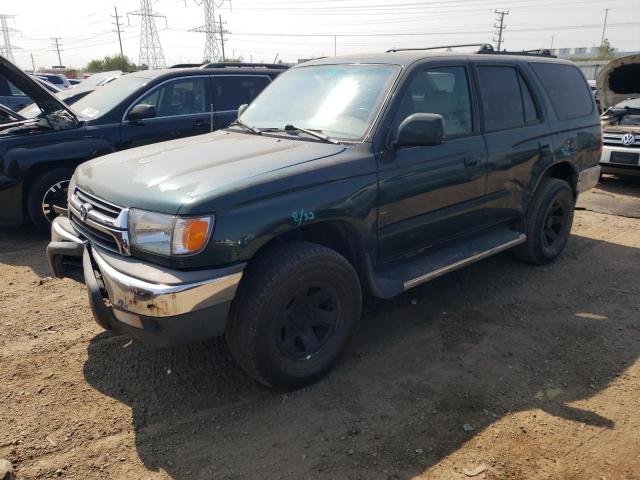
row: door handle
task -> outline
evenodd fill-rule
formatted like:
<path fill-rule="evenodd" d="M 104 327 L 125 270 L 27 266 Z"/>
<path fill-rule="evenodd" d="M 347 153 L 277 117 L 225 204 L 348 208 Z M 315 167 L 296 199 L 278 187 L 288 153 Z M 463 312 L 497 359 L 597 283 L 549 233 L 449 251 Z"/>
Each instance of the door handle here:
<path fill-rule="evenodd" d="M 193 121 L 193 127 L 198 127 L 196 128 L 208 126 L 208 123 L 201 119 L 200 119 Z"/>
<path fill-rule="evenodd" d="M 464 164 L 466 168 L 474 167 L 478 165 L 479 163 L 479 159 L 476 157 L 464 157 Z"/>

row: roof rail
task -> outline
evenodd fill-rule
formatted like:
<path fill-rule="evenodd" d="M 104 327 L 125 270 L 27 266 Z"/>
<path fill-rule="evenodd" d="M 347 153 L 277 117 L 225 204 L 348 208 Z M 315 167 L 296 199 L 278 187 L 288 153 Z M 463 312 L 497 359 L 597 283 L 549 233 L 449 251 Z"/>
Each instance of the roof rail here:
<path fill-rule="evenodd" d="M 280 69 L 284 70 L 289 68 L 289 66 L 284 64 L 257 63 L 226 62 L 219 62 L 217 63 L 206 63 L 200 66 L 201 69 L 214 68 L 263 68 Z"/>
<path fill-rule="evenodd" d="M 549 49 L 536 49 L 532 50 L 512 51 L 503 50 L 501 51 L 492 50 L 490 51 L 479 51 L 476 53 L 487 54 L 510 55 L 533 56 L 553 58 L 557 58 L 557 56 L 553 55 Z"/>
<path fill-rule="evenodd" d="M 386 51 L 386 53 L 406 51 L 429 50 L 433 50 L 449 48 L 472 47 L 480 47 L 478 53 L 486 51 L 494 51 L 493 47 L 489 44 L 485 43 L 474 43 L 470 44 L 466 44 L 446 45 L 430 47 L 406 48 L 393 48 Z"/>
<path fill-rule="evenodd" d="M 169 68 L 173 69 L 176 68 L 190 68 L 199 67 L 203 64 L 201 63 L 181 63 L 170 66 Z"/>

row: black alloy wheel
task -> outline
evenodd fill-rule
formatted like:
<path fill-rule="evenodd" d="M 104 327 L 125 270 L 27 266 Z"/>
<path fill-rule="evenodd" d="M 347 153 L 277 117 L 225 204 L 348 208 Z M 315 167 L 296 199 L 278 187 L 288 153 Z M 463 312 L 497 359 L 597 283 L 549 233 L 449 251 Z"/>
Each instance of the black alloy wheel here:
<path fill-rule="evenodd" d="M 293 360 L 309 360 L 321 350 L 330 340 L 335 331 L 339 317 L 339 300 L 334 288 L 328 285 L 304 287 L 295 292 L 282 308 L 280 322 L 276 340 L 279 350 L 287 357 Z"/>

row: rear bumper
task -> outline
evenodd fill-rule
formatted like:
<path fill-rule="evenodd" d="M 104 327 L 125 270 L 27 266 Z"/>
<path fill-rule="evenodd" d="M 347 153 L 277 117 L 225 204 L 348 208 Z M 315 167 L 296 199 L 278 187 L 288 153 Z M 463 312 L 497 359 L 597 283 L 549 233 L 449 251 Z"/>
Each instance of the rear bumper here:
<path fill-rule="evenodd" d="M 52 240 L 47 249 L 47 255 L 54 274 L 59 277 L 83 278 L 88 291 L 89 300 L 95 320 L 103 327 L 153 345 L 164 346 L 195 342 L 222 335 L 225 329 L 228 312 L 242 275 L 244 264 L 227 268 L 194 272 L 179 271 L 153 265 L 128 257 L 122 257 L 92 246 L 77 233 L 66 217 L 58 217 L 52 224 Z"/>

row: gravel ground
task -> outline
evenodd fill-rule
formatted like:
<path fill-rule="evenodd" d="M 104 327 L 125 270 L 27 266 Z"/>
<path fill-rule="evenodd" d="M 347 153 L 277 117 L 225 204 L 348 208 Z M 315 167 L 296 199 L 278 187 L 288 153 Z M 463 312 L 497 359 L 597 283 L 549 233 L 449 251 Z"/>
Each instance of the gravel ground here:
<path fill-rule="evenodd" d="M 570 243 L 561 258 L 551 266 L 533 267 L 517 262 L 508 252 L 443 277 L 389 301 L 369 300 L 358 337 L 334 371 L 314 386 L 287 395 L 262 388 L 246 377 L 233 363 L 221 341 L 175 349 L 155 349 L 104 333 L 92 320 L 83 286 L 69 279 L 50 279 L 44 252 L 47 241 L 25 228 L 0 230 L 0 457 L 13 461 L 17 479 L 55 478 L 172 479 L 481 479 L 625 479 L 640 478 L 640 222 L 633 214 L 640 204 L 640 184 L 611 177 L 600 188 L 581 198 Z"/>

